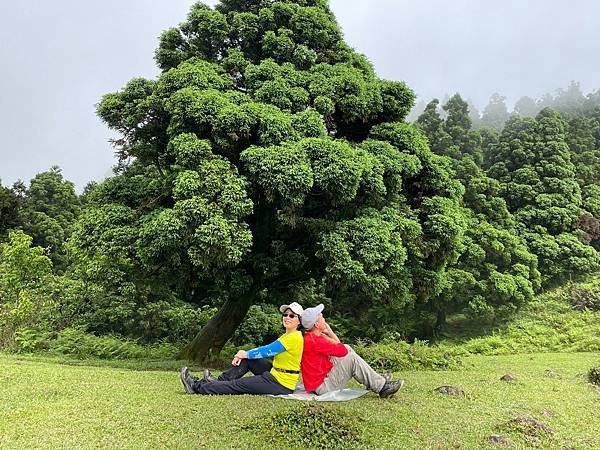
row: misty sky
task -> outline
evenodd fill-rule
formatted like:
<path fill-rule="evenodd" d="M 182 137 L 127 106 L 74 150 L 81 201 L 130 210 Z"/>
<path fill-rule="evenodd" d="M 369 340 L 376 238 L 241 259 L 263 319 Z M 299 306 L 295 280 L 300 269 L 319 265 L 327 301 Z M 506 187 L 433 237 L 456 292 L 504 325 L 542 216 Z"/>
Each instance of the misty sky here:
<path fill-rule="evenodd" d="M 0 133 L 0 178 L 6 187 L 18 179 L 26 180 L 56 164 L 61 167 L 66 178 L 76 183 L 79 192 L 89 180 L 104 178 L 115 161 L 108 141 L 112 134 L 95 115 L 95 105 L 103 94 L 120 89 L 132 77 L 155 78 L 158 72 L 154 64 L 153 55 L 161 31 L 183 21 L 193 0 L 67 0 L 12 2 L 5 0 L 0 5 Z M 419 2 L 404 0 L 331 0 L 331 5 L 350 45 L 369 57 L 382 77 L 406 81 L 424 101 L 456 92 L 483 108 L 492 93 L 499 92 L 508 98 L 509 108 L 522 94 L 537 97 L 565 86 L 572 80 L 580 81 L 585 93 L 600 88 L 600 2 L 596 0 L 423 0 Z"/>

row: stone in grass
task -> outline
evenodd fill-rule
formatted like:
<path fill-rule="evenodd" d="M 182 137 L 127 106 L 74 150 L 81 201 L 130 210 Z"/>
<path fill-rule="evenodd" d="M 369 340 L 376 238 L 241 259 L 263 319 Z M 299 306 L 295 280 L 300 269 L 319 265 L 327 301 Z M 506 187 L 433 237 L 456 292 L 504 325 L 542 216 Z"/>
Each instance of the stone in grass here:
<path fill-rule="evenodd" d="M 561 378 L 561 375 L 557 372 L 553 370 L 549 369 L 546 369 L 544 373 L 544 374 L 546 377 L 555 378 Z"/>
<path fill-rule="evenodd" d="M 502 445 L 509 447 L 516 447 L 515 443 L 509 438 L 504 436 L 498 435 L 492 435 L 488 437 L 488 440 L 494 443 Z"/>
<path fill-rule="evenodd" d="M 435 392 L 442 394 L 456 396 L 464 396 L 464 391 L 460 388 L 452 386 L 446 385 L 434 389 Z"/>
<path fill-rule="evenodd" d="M 500 378 L 500 380 L 509 383 L 518 381 L 517 380 L 517 378 L 511 374 L 509 373 L 507 373 Z"/>

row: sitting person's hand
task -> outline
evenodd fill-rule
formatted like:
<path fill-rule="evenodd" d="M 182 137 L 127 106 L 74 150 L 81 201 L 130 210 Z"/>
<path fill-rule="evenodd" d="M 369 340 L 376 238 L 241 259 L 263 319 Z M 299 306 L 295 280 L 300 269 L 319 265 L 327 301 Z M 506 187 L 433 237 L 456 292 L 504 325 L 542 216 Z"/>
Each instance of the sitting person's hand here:
<path fill-rule="evenodd" d="M 237 366 L 239 366 L 242 360 L 247 358 L 247 352 L 244 350 L 239 350 L 234 356 L 233 360 L 232 361 L 232 365 Z"/>
<path fill-rule="evenodd" d="M 322 332 L 323 336 L 329 340 L 334 343 L 340 343 L 341 341 L 333 331 L 328 323 L 323 319 L 323 328 Z"/>

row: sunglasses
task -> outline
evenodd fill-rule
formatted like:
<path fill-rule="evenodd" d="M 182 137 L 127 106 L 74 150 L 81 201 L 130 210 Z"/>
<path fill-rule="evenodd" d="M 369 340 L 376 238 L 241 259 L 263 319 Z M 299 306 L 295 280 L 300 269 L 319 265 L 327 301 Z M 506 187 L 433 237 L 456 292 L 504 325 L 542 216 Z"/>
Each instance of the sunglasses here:
<path fill-rule="evenodd" d="M 281 316 L 284 317 L 288 317 L 292 319 L 298 317 L 298 315 L 291 313 L 286 313 Z"/>

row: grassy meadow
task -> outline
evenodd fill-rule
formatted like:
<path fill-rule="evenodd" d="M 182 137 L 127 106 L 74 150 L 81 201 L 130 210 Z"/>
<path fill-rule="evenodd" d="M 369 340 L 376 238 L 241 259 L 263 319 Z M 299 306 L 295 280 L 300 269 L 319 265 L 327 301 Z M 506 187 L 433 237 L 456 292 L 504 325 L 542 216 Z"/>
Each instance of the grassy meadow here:
<path fill-rule="evenodd" d="M 410 371 L 394 374 L 406 380 L 405 388 L 392 398 L 383 400 L 370 393 L 354 401 L 328 404 L 248 396 L 207 397 L 185 395 L 175 370 L 132 370 L 133 365 L 103 366 L 97 360 L 92 366 L 80 361 L 71 366 L 69 360 L 0 354 L 0 449 L 105 448 L 158 448 L 257 449 L 274 444 L 280 448 L 329 448 L 359 448 L 398 449 L 502 448 L 488 440 L 489 435 L 498 434 L 510 438 L 518 448 L 586 449 L 600 448 L 600 390 L 587 382 L 585 374 L 589 368 L 600 363 L 600 353 L 542 353 L 497 356 L 472 356 L 465 359 L 463 368 L 450 371 Z M 447 384 L 462 388 L 465 396 L 455 397 L 435 393 L 434 388 Z M 511 420 L 519 417 L 533 417 L 548 427 L 545 432 Z M 499 380 L 505 373 L 511 373 L 517 380 L 509 383 Z"/>

